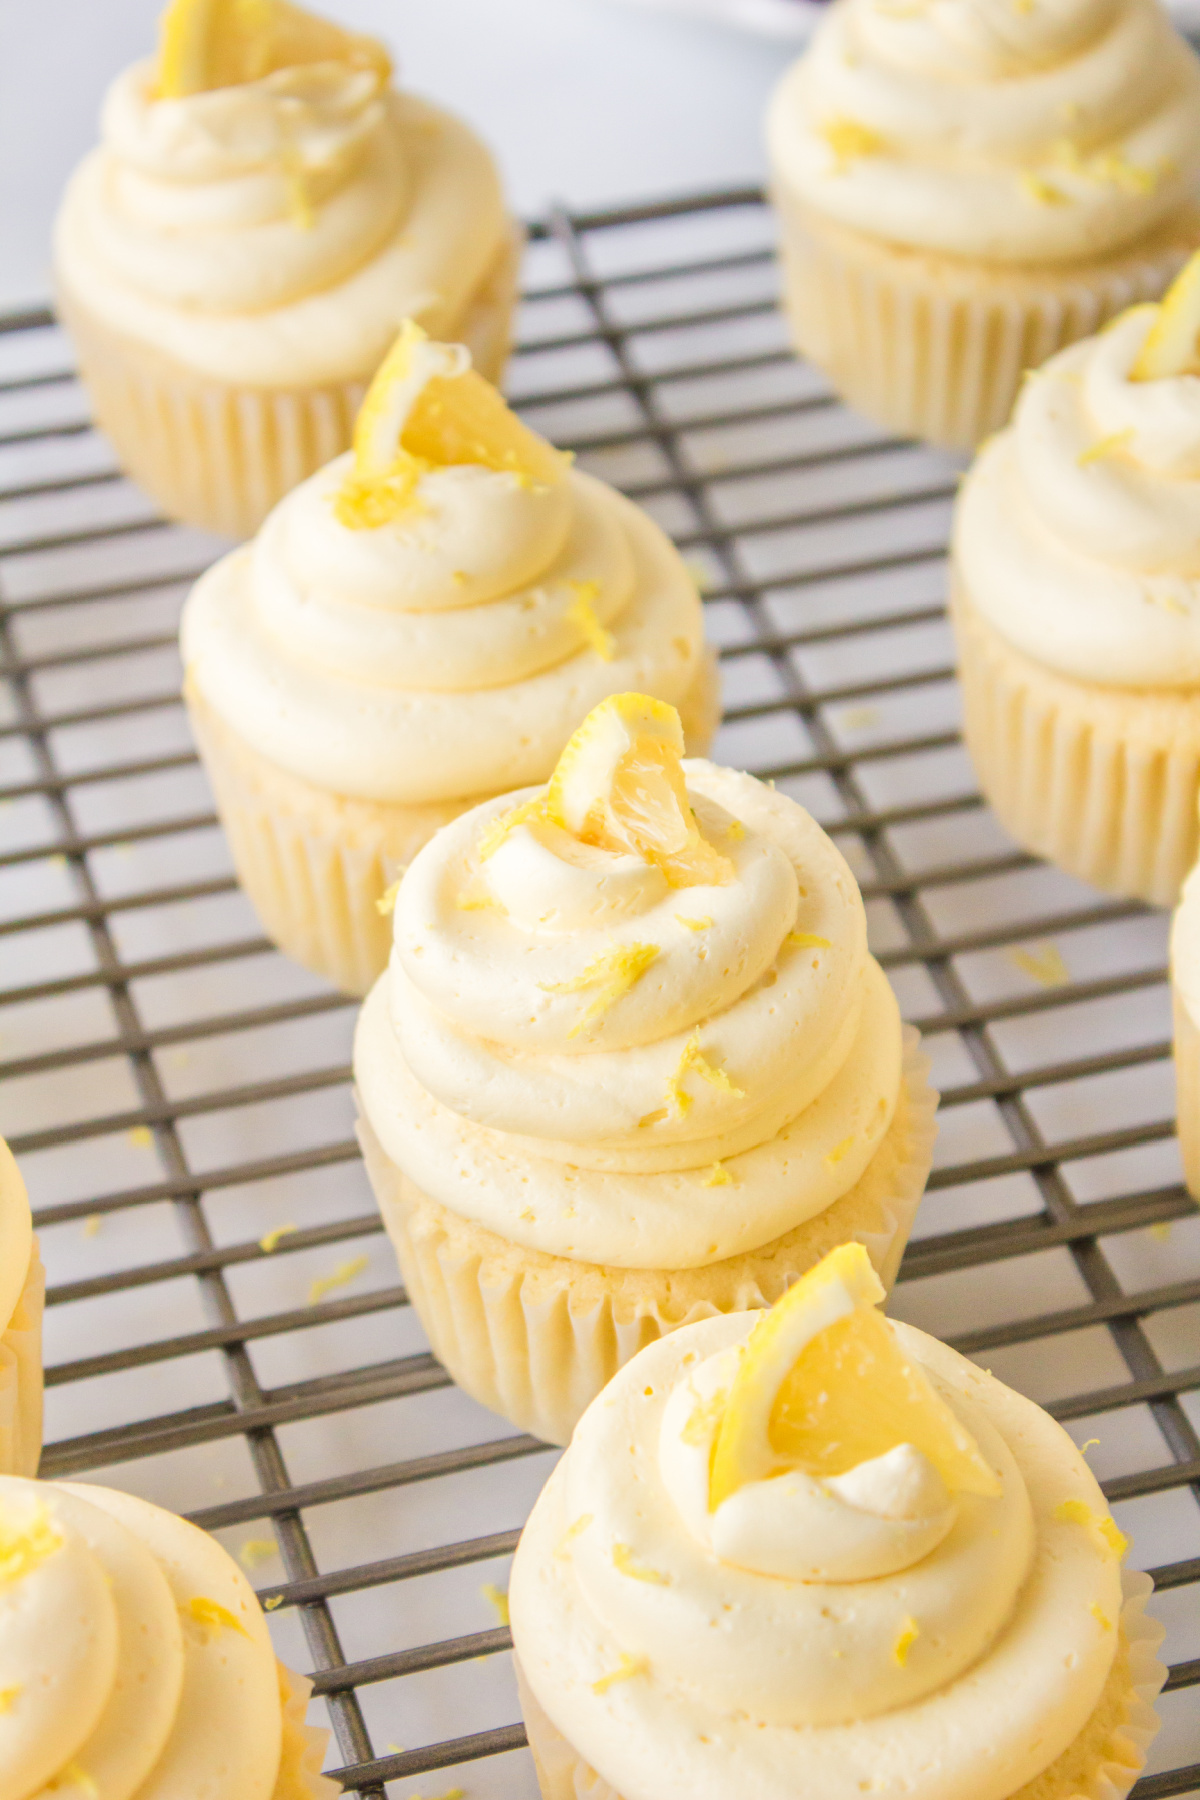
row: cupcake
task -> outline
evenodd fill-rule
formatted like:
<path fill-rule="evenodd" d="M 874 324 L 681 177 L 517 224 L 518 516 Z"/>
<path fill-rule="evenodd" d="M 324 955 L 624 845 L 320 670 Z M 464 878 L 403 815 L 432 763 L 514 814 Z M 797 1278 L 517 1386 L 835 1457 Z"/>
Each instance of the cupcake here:
<path fill-rule="evenodd" d="M 1174 1056 L 1177 1098 L 1177 1128 L 1186 1184 L 1194 1199 L 1200 1200 L 1200 866 L 1196 867 L 1184 883 L 1181 899 L 1172 923 L 1170 945 L 1170 963 L 1174 1026 Z"/>
<path fill-rule="evenodd" d="M 43 1387 L 42 1339 L 45 1281 L 24 1184 L 7 1144 L 0 1138 L 0 1474 L 29 1477 L 36 1473 L 42 1445 Z"/>
<path fill-rule="evenodd" d="M 118 76 L 103 102 L 100 147 L 85 158 L 68 185 L 54 236 L 58 310 L 74 341 L 95 418 L 112 440 L 122 464 L 171 517 L 231 536 L 248 537 L 285 493 L 347 446 L 362 395 L 406 315 L 470 347 L 481 370 L 498 381 L 507 355 L 520 245 L 489 152 L 460 121 L 426 101 L 394 89 L 384 46 L 318 19 L 283 0 L 172 0 L 163 17 L 159 51 Z"/>
<path fill-rule="evenodd" d="M 776 92 L 767 122 L 773 193 L 781 219 L 787 313 L 797 349 L 820 367 L 849 402 L 889 430 L 967 449 L 1007 419 L 1021 375 L 1133 302 L 1158 298 L 1200 236 L 1200 64 L 1155 0 L 838 0 Z"/>
<path fill-rule="evenodd" d="M 572 731 L 604 696 L 636 685 L 681 708 L 693 750 L 706 749 L 718 716 L 715 665 L 703 646 L 702 613 L 694 582 L 667 537 L 645 514 L 520 424 L 458 346 L 438 345 L 409 323 L 379 373 L 357 422 L 354 452 L 332 462 L 280 503 L 252 545 L 230 554 L 205 575 L 186 603 L 182 631 L 188 708 L 243 884 L 272 939 L 291 956 L 351 992 L 363 994 L 386 965 L 391 937 L 384 896 L 408 861 L 439 827 L 487 797 L 547 778 Z"/>
<path fill-rule="evenodd" d="M 319 1773 L 328 1733 L 304 1725 L 310 1682 L 277 1664 L 261 1607 L 243 1573 L 215 1540 L 180 1518 L 132 1495 L 101 1487 L 0 1477 L 0 1550 L 4 1603 L 0 1618 L 0 1788 L 8 1800 L 26 1800 L 57 1793 L 115 1800 L 335 1800 L 339 1785 Z"/>
<path fill-rule="evenodd" d="M 1132 308 L 1100 335 L 1061 352 L 1023 388 L 1011 426 L 982 449 L 959 494 L 953 538 L 953 613 L 963 696 L 965 738 L 986 797 L 1015 839 L 1074 875 L 1110 891 L 1170 906 L 1197 853 L 1197 794 L 1200 789 L 1200 364 L 1200 255 L 1188 265 L 1163 305 Z"/>
<path fill-rule="evenodd" d="M 367 1168 L 412 1301 L 438 1358 L 466 1392 L 547 1441 L 565 1442 L 583 1410 L 622 1364 L 648 1343 L 698 1318 L 767 1305 L 836 1243 L 860 1240 L 885 1283 L 893 1281 L 931 1162 L 936 1097 L 884 974 L 868 952 L 863 904 L 851 872 L 832 843 L 800 805 L 751 777 L 696 760 L 681 765 L 682 731 L 672 708 L 633 694 L 600 705 L 568 746 L 549 784 L 482 805 L 444 829 L 414 860 L 398 888 L 391 967 L 366 1000 L 355 1035 L 354 1066 Z"/>
<path fill-rule="evenodd" d="M 874 1310 L 884 1293 L 859 1246 L 837 1249 L 769 1313 L 705 1319 L 642 1351 L 588 1411 L 534 1508 L 517 1550 L 508 1597 L 523 1709 L 545 1800 L 729 1800 L 859 1800 L 862 1795 L 929 1800 L 1123 1800 L 1135 1781 L 1158 1723 L 1151 1707 L 1167 1673 L 1154 1657 L 1163 1632 L 1143 1611 L 1152 1583 L 1120 1568 L 1125 1543 L 1081 1454 L 1049 1415 L 935 1340 Z"/>

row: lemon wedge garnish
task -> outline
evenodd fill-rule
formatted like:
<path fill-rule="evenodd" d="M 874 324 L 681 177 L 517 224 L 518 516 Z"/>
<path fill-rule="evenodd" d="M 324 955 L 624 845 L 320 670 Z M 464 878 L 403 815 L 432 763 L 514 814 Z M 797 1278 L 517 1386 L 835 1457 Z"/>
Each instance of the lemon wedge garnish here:
<path fill-rule="evenodd" d="M 563 478 L 568 459 L 518 421 L 495 388 L 471 368 L 467 349 L 432 341 L 420 325 L 408 319 L 374 377 L 357 416 L 353 441 L 354 465 L 335 502 L 335 517 L 352 529 L 369 529 L 387 522 L 413 503 L 419 477 L 434 467 L 473 465 L 513 475 L 524 484 L 550 484 Z"/>
<path fill-rule="evenodd" d="M 644 695 L 629 693 L 611 696 L 594 708 L 566 745 L 550 781 L 545 802 L 546 817 L 581 841 L 613 851 L 636 854 L 660 867 L 672 887 L 723 883 L 733 878 L 733 864 L 702 837 L 691 808 L 680 764 L 684 753 L 684 736 L 678 713 L 671 705 Z"/>
<path fill-rule="evenodd" d="M 175 98 L 255 81 L 278 70 L 321 62 L 341 62 L 351 67 L 373 69 L 383 84 L 391 77 L 391 61 L 384 46 L 373 38 L 348 32 L 283 0 L 171 0 L 160 19 L 157 94 L 159 98 Z"/>
<path fill-rule="evenodd" d="M 1190 374 L 1200 374 L 1200 254 L 1199 250 L 1189 260 L 1168 290 L 1157 310 L 1157 317 L 1130 371 L 1130 379 L 1138 382 Z"/>
<path fill-rule="evenodd" d="M 875 1309 L 886 1295 L 862 1245 L 849 1243 L 835 1250 L 790 1289 L 753 1331 L 735 1377 L 714 1447 L 710 1483 L 710 1505 L 713 1510 L 742 1486 L 796 1468 L 818 1478 L 839 1475 L 904 1443 L 923 1452 L 950 1490 L 992 1496 L 1000 1493 L 1000 1482 L 967 1432 L 918 1366 L 903 1351 L 884 1317 Z"/>

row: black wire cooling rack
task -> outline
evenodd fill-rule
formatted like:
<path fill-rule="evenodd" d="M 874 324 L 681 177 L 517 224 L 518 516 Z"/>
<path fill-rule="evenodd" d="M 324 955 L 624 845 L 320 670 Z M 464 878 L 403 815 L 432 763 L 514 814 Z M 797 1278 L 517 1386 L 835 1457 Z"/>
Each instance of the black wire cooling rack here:
<path fill-rule="evenodd" d="M 511 1685 L 503 1602 L 506 1560 L 555 1453 L 506 1428 L 448 1385 L 408 1308 L 356 1154 L 347 1067 L 354 1007 L 270 951 L 236 886 L 180 709 L 174 625 L 183 593 L 221 546 L 158 519 L 89 424 L 66 344 L 44 311 L 0 320 L 0 991 L 0 1123 L 26 1171 L 49 1272 L 47 1474 L 121 1484 L 192 1515 L 253 1570 L 283 1656 L 314 1674 L 334 1734 L 329 1764 L 351 1792 L 408 1796 L 430 1770 L 470 1795 L 531 1799 L 536 1790 Z M 1200 1219 L 1181 1186 L 1173 1128 L 1164 916 L 1093 893 L 1014 849 L 983 807 L 959 742 L 942 558 L 957 472 L 945 457 L 880 437 L 789 355 L 777 309 L 770 217 L 756 191 L 580 216 L 557 213 L 533 228 L 512 391 L 528 418 L 652 510 L 694 563 L 723 663 L 727 714 L 716 756 L 771 778 L 814 810 L 849 856 L 866 892 L 873 942 L 929 1049 L 943 1094 L 939 1159 L 892 1305 L 1049 1406 L 1088 1451 L 1142 1565 L 1155 1567 L 1171 1669 L 1161 1734 L 1137 1800 L 1200 1792 Z"/>

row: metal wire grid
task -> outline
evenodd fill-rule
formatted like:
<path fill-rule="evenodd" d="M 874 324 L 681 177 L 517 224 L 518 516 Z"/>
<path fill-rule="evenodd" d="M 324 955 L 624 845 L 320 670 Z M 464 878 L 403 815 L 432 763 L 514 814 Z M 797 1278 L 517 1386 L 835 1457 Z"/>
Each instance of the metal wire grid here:
<path fill-rule="evenodd" d="M 533 1795 L 506 1666 L 507 1630 L 488 1619 L 472 1582 L 491 1565 L 497 1580 L 552 1456 L 452 1391 L 410 1316 L 357 1163 L 347 1085 L 351 1006 L 270 952 L 236 889 L 181 717 L 173 626 L 180 597 L 218 547 L 154 518 L 90 428 L 65 347 L 46 312 L 0 320 L 0 559 L 4 716 L 0 724 L 0 1120 L 27 1173 L 49 1270 L 47 1476 L 92 1473 L 180 1507 L 256 1565 L 278 1551 L 283 1573 L 261 1588 L 282 1652 L 315 1671 L 345 1788 L 370 1796 L 432 1769 L 465 1768 L 471 1794 Z M 1200 1222 L 1181 1185 L 1172 1131 L 1164 919 L 1048 872 L 1006 841 L 983 808 L 959 745 L 941 566 L 955 470 L 933 453 L 881 439 L 788 354 L 775 305 L 770 225 L 760 194 L 741 191 L 536 224 L 512 388 L 527 416 L 655 512 L 697 565 L 726 680 L 726 722 L 716 754 L 771 778 L 811 806 L 852 858 L 868 901 L 874 945 L 929 1046 L 943 1091 L 942 1149 L 893 1306 L 1049 1404 L 1081 1441 L 1094 1425 L 1106 1493 L 1156 1573 L 1172 1665 L 1162 1738 L 1136 1800 L 1200 1792 L 1200 1628 L 1195 1601 L 1200 1572 Z M 330 1272 L 331 1251 L 359 1252 Z"/>

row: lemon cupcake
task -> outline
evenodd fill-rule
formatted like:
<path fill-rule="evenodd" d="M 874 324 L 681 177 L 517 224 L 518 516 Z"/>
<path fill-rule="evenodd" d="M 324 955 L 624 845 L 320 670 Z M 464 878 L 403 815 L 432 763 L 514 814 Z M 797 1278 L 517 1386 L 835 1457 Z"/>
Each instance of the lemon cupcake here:
<path fill-rule="evenodd" d="M 0 1478 L 0 1584 L 0 1674 L 4 1703 L 0 1718 L 0 1787 L 8 1800 L 28 1800 L 58 1792 L 125 1800 L 170 1800 L 219 1795 L 222 1800 L 335 1800 L 339 1786 L 319 1773 L 328 1733 L 304 1725 L 310 1682 L 277 1664 L 261 1607 L 241 1570 L 215 1540 L 178 1517 L 134 1496 L 101 1487 Z"/>
<path fill-rule="evenodd" d="M 1200 261 L 1194 259 L 1163 304 L 1132 308 L 1103 333 L 1061 353 L 1024 387 L 1010 428 L 984 447 L 960 491 L 953 537 L 953 611 L 963 696 L 965 737 L 985 795 L 1008 830 L 1024 845 L 1100 888 L 1169 906 L 1196 857 L 1200 751 L 1200 382 Z"/>
<path fill-rule="evenodd" d="M 45 1282 L 24 1182 L 6 1143 L 0 1138 L 0 1474 L 29 1477 L 36 1473 L 42 1445 L 43 1387 L 42 1340 Z"/>
<path fill-rule="evenodd" d="M 1186 1184 L 1194 1199 L 1200 1200 L 1200 865 L 1187 877 L 1171 928 L 1170 963 L 1174 1024 L 1174 1056 L 1177 1102 L 1177 1127 Z"/>
<path fill-rule="evenodd" d="M 931 1163 L 935 1101 L 914 1032 L 904 1030 L 889 983 L 868 951 L 862 897 L 841 854 L 802 807 L 749 776 L 697 761 L 681 765 L 682 733 L 673 709 L 635 694 L 602 703 L 570 743 L 549 785 L 487 803 L 446 828 L 416 857 L 399 886 L 391 967 L 367 999 L 356 1033 L 354 1063 L 366 1163 L 410 1295 L 441 1363 L 477 1399 L 545 1439 L 564 1443 L 586 1405 L 642 1345 L 701 1316 L 767 1305 L 836 1243 L 860 1239 L 886 1284 L 893 1281 Z"/>
<path fill-rule="evenodd" d="M 381 369 L 357 424 L 354 454 L 335 460 L 280 504 L 252 546 L 234 552 L 205 575 L 186 603 L 182 625 L 187 701 L 243 885 L 275 943 L 351 993 L 364 993 L 386 964 L 391 930 L 382 899 L 402 868 L 441 825 L 489 795 L 547 778 L 573 729 L 604 696 L 637 685 L 682 708 L 692 749 L 706 749 L 719 712 L 715 664 L 703 646 L 702 612 L 693 579 L 668 539 L 646 514 L 521 425 L 459 347 L 436 344 L 410 323 Z"/>
<path fill-rule="evenodd" d="M 251 534 L 282 495 L 347 446 L 361 395 L 406 316 L 416 316 L 433 332 L 469 343 L 480 369 L 498 381 L 507 355 L 520 245 L 489 153 L 463 123 L 421 98 L 393 89 L 386 49 L 278 0 L 172 0 L 163 17 L 159 52 L 119 75 L 103 103 L 100 147 L 85 158 L 68 185 L 55 230 L 55 266 L 59 311 L 75 343 L 93 411 L 125 467 L 172 517 L 238 538 Z"/>
<path fill-rule="evenodd" d="M 787 311 L 798 350 L 824 370 L 849 402 L 892 431 L 966 449 L 1007 419 L 1021 374 L 1133 302 L 1158 298 L 1200 236 L 1200 64 L 1156 0 L 913 0 L 838 0 L 776 92 L 767 124 L 774 194 L 781 221 Z"/>
<path fill-rule="evenodd" d="M 523 1707 L 545 1800 L 724 1800 L 739 1792 L 760 1800 L 858 1800 L 865 1794 L 938 1800 L 1124 1800 L 1143 1765 L 1165 1672 L 1154 1654 L 1163 1632 L 1143 1611 L 1152 1583 L 1120 1568 L 1125 1543 L 1081 1454 L 1050 1416 L 926 1334 L 885 1319 L 874 1308 L 884 1293 L 859 1246 L 845 1246 L 796 1285 L 771 1313 L 704 1320 L 641 1352 L 586 1414 L 536 1505 L 518 1547 L 508 1594 Z"/>

